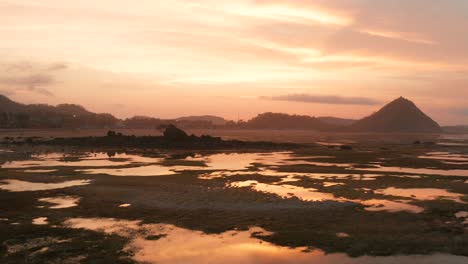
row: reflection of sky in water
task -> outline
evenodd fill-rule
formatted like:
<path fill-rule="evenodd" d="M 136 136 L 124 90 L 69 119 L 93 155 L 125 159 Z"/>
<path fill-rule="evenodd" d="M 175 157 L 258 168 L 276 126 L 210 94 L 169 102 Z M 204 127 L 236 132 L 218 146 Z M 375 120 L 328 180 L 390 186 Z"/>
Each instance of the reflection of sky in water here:
<path fill-rule="evenodd" d="M 160 158 L 143 157 L 139 155 L 121 154 L 117 154 L 111 157 L 105 153 L 87 153 L 77 156 L 69 155 L 65 155 L 62 153 L 52 153 L 48 154 L 33 155 L 31 160 L 17 161 L 6 162 L 5 164 L 1 165 L 2 168 L 11 169 L 15 169 L 37 167 L 59 167 L 63 166 L 65 167 L 69 166 L 82 167 L 96 167 L 119 166 L 123 166 L 135 163 L 155 163 L 160 162 L 164 159 Z"/>
<path fill-rule="evenodd" d="M 468 177 L 468 170 L 463 170 L 459 169 L 451 170 L 433 169 L 425 168 L 417 168 L 395 167 L 387 167 L 381 166 L 377 168 L 367 168 L 363 169 L 366 171 L 377 172 L 382 172 L 393 173 L 391 172 L 400 173 L 419 174 L 428 175 L 432 175 L 453 176 L 459 176 Z"/>
<path fill-rule="evenodd" d="M 36 160 L 10 162 L 2 167 L 11 168 L 28 168 L 32 163 L 34 167 L 63 166 L 76 166 L 83 167 L 79 171 L 90 174 L 105 174 L 117 176 L 151 176 L 174 175 L 186 170 L 200 170 L 207 171 L 198 177 L 205 180 L 240 175 L 257 175 L 279 177 L 280 179 L 277 184 L 267 184 L 256 181 L 235 182 L 228 184 L 228 187 L 250 187 L 255 191 L 273 193 L 285 198 L 296 197 L 305 201 L 319 201 L 328 200 L 357 202 L 366 206 L 366 210 L 373 211 L 387 211 L 394 212 L 399 211 L 420 212 L 424 209 L 407 203 L 413 200 L 431 200 L 443 197 L 459 202 L 462 195 L 453 193 L 440 189 L 404 189 L 390 188 L 376 191 L 380 194 L 389 195 L 410 199 L 394 201 L 380 199 L 358 200 L 348 200 L 334 197 L 332 193 L 325 193 L 313 188 L 306 188 L 288 184 L 299 181 L 301 176 L 316 180 L 323 180 L 322 186 L 337 188 L 344 184 L 333 180 L 374 180 L 382 174 L 354 174 L 291 172 L 280 172 L 276 170 L 282 165 L 293 165 L 302 164 L 325 167 L 332 166 L 351 169 L 353 164 L 310 161 L 316 158 L 334 158 L 329 156 L 313 156 L 299 157 L 290 152 L 274 152 L 272 153 L 226 153 L 190 156 L 182 159 L 171 159 L 173 166 L 165 166 L 164 161 L 170 156 L 148 157 L 130 154 L 114 154 L 110 159 L 107 153 L 82 153 L 74 156 L 61 153 L 40 154 L 32 157 Z M 59 183 L 36 183 L 14 180 L 5 180 L 0 185 L 0 189 L 12 191 L 28 191 L 56 189 L 89 184 L 89 181 L 82 180 Z M 417 169 L 409 168 L 385 167 L 380 166 L 379 168 L 365 168 L 360 170 L 368 171 L 450 175 L 468 176 L 468 170 L 441 170 L 421 168 Z M 429 152 L 419 158 L 442 159 L 458 161 L 467 157 L 463 155 L 446 152 Z M 55 200 L 56 208 L 67 208 L 62 204 L 76 205 L 77 201 Z M 183 165 L 183 162 L 177 165 L 177 161 L 202 161 L 206 166 Z M 45 169 L 27 170 L 33 172 L 50 172 Z M 250 168 L 255 164 L 262 164 L 257 168 Z M 418 175 L 402 176 L 420 178 Z M 55 198 L 43 198 L 44 203 L 48 199 Z M 49 203 L 55 203 L 51 199 Z"/>
<path fill-rule="evenodd" d="M 419 200 L 433 200 L 441 198 L 448 199 L 461 203 L 464 203 L 460 198 L 465 195 L 461 194 L 453 193 L 443 189 L 429 188 L 406 188 L 408 189 L 390 187 L 388 188 L 375 191 L 378 193 L 386 195 L 403 197 L 407 198 L 411 198 Z"/>
<path fill-rule="evenodd" d="M 260 183 L 254 180 L 234 182 L 227 185 L 227 187 L 237 188 L 248 187 L 255 191 L 275 194 L 283 198 L 290 198 L 295 197 L 305 201 L 323 201 L 330 200 L 328 201 L 350 202 L 359 203 L 365 205 L 365 210 L 372 211 L 384 211 L 393 212 L 404 211 L 414 213 L 419 213 L 425 210 L 424 209 L 415 205 L 407 204 L 412 200 L 404 200 L 394 201 L 379 199 L 360 200 L 356 199 L 348 199 L 337 197 L 330 193 L 321 192 L 314 188 L 307 188 L 285 184 L 280 185 L 278 184 L 270 184 Z M 334 184 L 328 186 L 334 186 L 337 184 L 333 183 Z"/>
<path fill-rule="evenodd" d="M 46 217 L 39 217 L 37 218 L 36 218 L 32 220 L 32 224 L 37 225 L 47 225 L 48 223 L 48 218 Z"/>
<path fill-rule="evenodd" d="M 17 180 L 7 179 L 9 180 L 0 180 L 0 189 L 9 191 L 13 192 L 34 191 L 40 191 L 47 190 L 60 189 L 69 187 L 86 185 L 90 184 L 91 180 L 74 180 L 57 183 L 46 183 L 32 182 Z"/>
<path fill-rule="evenodd" d="M 59 197 L 54 197 L 40 198 L 39 201 L 47 203 L 52 204 L 52 206 L 48 206 L 48 208 L 53 209 L 60 209 L 73 207 L 77 206 L 78 202 L 80 201 L 80 197 L 68 196 L 57 196 Z"/>
<path fill-rule="evenodd" d="M 236 264 L 240 263 L 247 264 L 261 263 L 268 264 L 307 264 L 311 263 L 330 264 L 385 264 L 398 263 L 427 264 L 451 263 L 456 264 L 466 263 L 467 257 L 444 255 L 440 254 L 425 256 L 418 256 L 365 257 L 353 258 L 349 257 L 344 254 L 326 254 L 319 250 L 305 252 L 303 248 L 292 248 L 282 247 L 260 240 L 261 236 L 270 235 L 267 231 L 257 228 L 252 228 L 247 231 L 229 231 L 219 234 L 205 234 L 199 231 L 194 231 L 166 224 L 143 224 L 139 221 L 120 220 L 109 218 L 73 218 L 65 221 L 64 225 L 71 228 L 81 228 L 111 234 L 117 234 L 130 239 L 125 250 L 134 252 L 133 259 L 137 262 L 167 264 L 179 263 L 208 264 L 215 263 Z M 336 233 L 337 239 L 347 239 L 348 234 L 342 233 Z M 156 236 L 160 239 L 154 240 L 145 238 Z M 259 238 L 251 237 L 254 232 Z"/>
<path fill-rule="evenodd" d="M 260 183 L 257 181 L 244 181 L 240 182 L 234 182 L 229 185 L 232 187 L 250 187 L 256 191 L 272 193 L 276 194 L 281 197 L 286 198 L 297 197 L 305 201 L 315 201 L 334 200 L 338 200 L 332 194 L 319 192 L 315 189 L 311 188 L 306 188 L 290 185 L 285 184 L 281 185 L 277 185 Z"/>

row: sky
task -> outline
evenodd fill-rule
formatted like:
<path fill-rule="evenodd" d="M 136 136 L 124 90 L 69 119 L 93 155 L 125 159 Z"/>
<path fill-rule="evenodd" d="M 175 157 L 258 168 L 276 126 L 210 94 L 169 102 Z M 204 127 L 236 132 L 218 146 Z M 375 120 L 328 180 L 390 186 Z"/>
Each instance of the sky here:
<path fill-rule="evenodd" d="M 96 112 L 108 112 L 120 117 L 142 115 L 169 118 L 191 115 L 215 114 L 230 119 L 247 119 L 264 112 L 279 112 L 317 116 L 336 116 L 346 118 L 361 118 L 376 111 L 384 104 L 400 96 L 413 100 L 424 111 L 443 125 L 468 124 L 468 0 L 308 0 L 160 0 L 0 0 L 0 93 L 23 103 L 76 103 Z"/>

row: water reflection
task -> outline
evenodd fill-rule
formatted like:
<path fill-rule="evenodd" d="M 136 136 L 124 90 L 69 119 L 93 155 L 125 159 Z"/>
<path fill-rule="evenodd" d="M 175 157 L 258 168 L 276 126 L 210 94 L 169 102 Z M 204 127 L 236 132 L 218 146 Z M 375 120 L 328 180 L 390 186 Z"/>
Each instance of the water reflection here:
<path fill-rule="evenodd" d="M 286 199 L 294 197 L 304 201 L 327 201 L 350 202 L 364 205 L 366 211 L 376 211 L 399 212 L 401 211 L 413 213 L 420 213 L 424 211 L 424 209 L 418 206 L 408 204 L 412 200 L 402 200 L 394 201 L 379 199 L 370 199 L 366 200 L 354 199 L 348 199 L 337 197 L 330 193 L 321 192 L 314 188 L 307 188 L 284 184 L 281 185 L 277 184 L 270 184 L 260 183 L 254 180 L 234 182 L 227 185 L 227 187 L 236 188 L 249 187 L 255 191 L 275 194 Z"/>
<path fill-rule="evenodd" d="M 32 182 L 17 180 L 10 179 L 6 180 L 0 180 L 0 189 L 3 190 L 14 192 L 35 191 L 39 191 L 66 188 L 76 186 L 81 186 L 90 184 L 91 180 L 76 180 L 68 181 L 57 183 L 46 183 Z"/>
<path fill-rule="evenodd" d="M 94 218 L 90 219 L 80 218 L 66 220 L 64 225 L 73 228 L 80 228 L 102 232 L 109 234 L 117 234 L 129 238 L 129 242 L 125 250 L 133 252 L 133 258 L 136 262 L 165 264 L 182 263 L 202 264 L 218 263 L 235 264 L 239 263 L 248 264 L 260 263 L 271 264 L 289 263 L 302 264 L 316 263 L 365 264 L 375 263 L 379 264 L 402 263 L 424 264 L 447 263 L 459 264 L 467 262 L 468 258 L 441 254 L 422 256 L 418 255 L 414 256 L 368 257 L 351 258 L 343 254 L 326 254 L 319 250 L 306 251 L 302 248 L 290 248 L 282 247 L 260 240 L 261 236 L 270 235 L 266 231 L 259 228 L 252 228 L 246 231 L 229 231 L 219 234 L 206 234 L 166 224 L 143 224 L 139 221 L 120 220 L 108 218 Z M 337 236 L 346 239 L 348 234 L 338 232 Z M 253 232 L 257 238 L 252 237 Z"/>
<path fill-rule="evenodd" d="M 410 198 L 420 200 L 426 200 L 447 199 L 455 201 L 459 203 L 464 203 L 460 198 L 465 195 L 461 194 L 453 193 L 443 189 L 429 188 L 409 188 L 407 189 L 391 187 L 384 189 L 377 190 L 374 192 L 386 195 L 402 197 Z"/>
<path fill-rule="evenodd" d="M 123 166 L 135 163 L 157 163 L 162 161 L 165 159 L 161 158 L 146 157 L 139 155 L 123 154 L 117 154 L 110 156 L 106 153 L 83 153 L 72 155 L 66 155 L 63 153 L 49 153 L 47 154 L 42 154 L 32 155 L 31 160 L 9 161 L 2 165 L 1 168 L 10 169 L 17 169 L 39 167 L 67 167 L 71 166 L 80 167 L 98 167 L 119 166 Z"/>
<path fill-rule="evenodd" d="M 119 168 L 97 169 L 92 169 L 78 170 L 81 172 L 89 174 L 105 174 L 113 176 L 158 176 L 173 175 L 178 173 L 178 171 L 189 169 L 189 167 L 177 166 L 170 167 L 166 167 L 161 165 L 150 165 L 148 166 L 144 166 L 124 168 Z"/>
<path fill-rule="evenodd" d="M 318 190 L 313 188 L 307 188 L 290 185 L 287 184 L 279 185 L 260 183 L 258 181 L 254 181 L 249 181 L 233 182 L 228 186 L 237 188 L 246 187 L 250 187 L 256 191 L 263 192 L 272 193 L 277 195 L 283 198 L 289 198 L 296 197 L 302 200 L 307 201 L 316 201 L 335 200 L 339 200 L 332 195 L 333 194 L 318 192 Z"/>
<path fill-rule="evenodd" d="M 69 196 L 59 196 L 57 197 L 40 198 L 39 201 L 42 202 L 48 203 L 53 205 L 48 207 L 48 208 L 53 209 L 60 209 L 73 207 L 77 206 L 80 199 L 79 197 Z"/>
<path fill-rule="evenodd" d="M 468 170 L 455 169 L 449 170 L 436 169 L 424 168 L 418 168 L 396 167 L 388 167 L 380 166 L 377 168 L 367 168 L 364 170 L 369 171 L 376 172 L 401 173 L 416 174 L 431 175 L 454 176 L 459 176 L 468 177 Z"/>
<path fill-rule="evenodd" d="M 37 225 L 47 225 L 48 223 L 48 218 L 46 217 L 40 217 L 33 219 L 32 224 Z"/>
<path fill-rule="evenodd" d="M 378 211 L 397 212 L 401 212 L 401 211 L 413 213 L 420 213 L 424 211 L 425 210 L 421 207 L 413 205 L 406 203 L 410 201 L 399 200 L 401 201 L 395 201 L 376 199 L 372 199 L 368 200 L 365 200 L 357 201 L 366 206 L 364 210 L 371 211 Z"/>
<path fill-rule="evenodd" d="M 239 173 L 249 173 L 250 167 L 256 164 L 260 164 L 263 166 L 271 166 L 299 164 L 315 164 L 315 162 L 305 161 L 293 157 L 292 153 L 288 152 L 275 152 L 271 153 L 225 153 L 191 157 L 187 157 L 178 161 L 194 161 L 203 162 L 204 166 L 183 165 L 165 166 L 162 159 L 160 164 L 142 165 L 135 167 L 119 168 L 96 168 L 80 170 L 82 172 L 96 174 L 106 174 L 114 176 L 156 176 L 173 175 L 185 170 L 207 170 L 214 171 L 210 177 L 206 174 L 201 177 L 207 179 L 211 178 L 222 177 L 234 172 Z M 266 173 L 273 174 L 274 170 L 267 170 L 263 169 L 260 173 Z"/>

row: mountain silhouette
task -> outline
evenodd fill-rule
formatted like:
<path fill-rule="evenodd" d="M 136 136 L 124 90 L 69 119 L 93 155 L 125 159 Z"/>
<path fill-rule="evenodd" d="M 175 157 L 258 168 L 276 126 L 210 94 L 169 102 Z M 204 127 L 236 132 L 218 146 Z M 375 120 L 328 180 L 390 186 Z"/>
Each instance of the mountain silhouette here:
<path fill-rule="evenodd" d="M 360 120 L 355 120 L 332 117 L 317 117 L 302 115 L 292 115 L 281 113 L 263 113 L 247 121 L 229 121 L 217 116 L 191 116 L 174 119 L 161 119 L 152 117 L 138 116 L 122 120 L 110 114 L 99 114 L 91 112 L 79 105 L 71 104 L 62 104 L 55 106 L 43 104 L 23 104 L 12 101 L 6 96 L 0 95 L 0 128 L 125 128 L 154 129 L 174 124 L 185 129 L 225 128 L 230 129 L 274 129 L 291 130 L 295 129 L 337 132 L 363 132 L 438 133 L 442 131 L 441 127 L 433 120 L 425 114 L 411 101 L 401 97 L 384 106 L 380 111 Z"/>
<path fill-rule="evenodd" d="M 353 131 L 378 132 L 391 132 L 414 133 L 420 132 L 425 133 L 436 133 L 441 132 L 441 126 L 424 113 L 411 101 L 405 98 L 401 97 L 386 105 L 376 113 L 357 121 L 349 127 Z"/>
<path fill-rule="evenodd" d="M 106 128 L 115 127 L 119 120 L 110 114 L 97 114 L 89 111 L 80 105 L 70 104 L 62 104 L 54 106 L 43 104 L 31 104 L 29 105 L 17 103 L 2 95 L 0 95 L 0 128 Z"/>
<path fill-rule="evenodd" d="M 260 114 L 241 125 L 243 128 L 254 129 L 281 129 L 285 130 L 292 129 L 319 130 L 323 131 L 326 130 L 335 130 L 339 126 L 330 124 L 319 119 L 315 117 L 303 115 L 292 115 L 281 113 L 273 113 L 269 112 L 267 113 Z"/>
<path fill-rule="evenodd" d="M 226 124 L 228 122 L 224 118 L 216 116 L 210 115 L 204 115 L 202 116 L 189 116 L 177 118 L 176 121 L 182 122 L 189 121 L 187 122 L 202 121 L 210 122 L 214 125 L 219 125 L 221 126 Z"/>

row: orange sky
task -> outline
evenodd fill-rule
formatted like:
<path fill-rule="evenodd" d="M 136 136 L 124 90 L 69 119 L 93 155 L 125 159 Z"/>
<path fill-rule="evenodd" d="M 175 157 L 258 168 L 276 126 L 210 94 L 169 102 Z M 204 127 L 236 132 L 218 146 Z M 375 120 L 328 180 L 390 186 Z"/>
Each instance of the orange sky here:
<path fill-rule="evenodd" d="M 246 118 L 267 111 L 314 115 L 332 115 L 350 118 L 360 118 L 375 111 L 384 103 L 401 95 L 413 100 L 425 111 L 442 124 L 468 123 L 468 0 L 381 0 L 235 0 L 164 0 L 0 0 L 0 92 L 22 102 L 55 104 L 65 102 L 81 104 L 93 111 L 110 112 L 122 118 L 136 114 L 163 117 L 174 117 L 188 115 L 214 114 L 233 119 Z"/>

